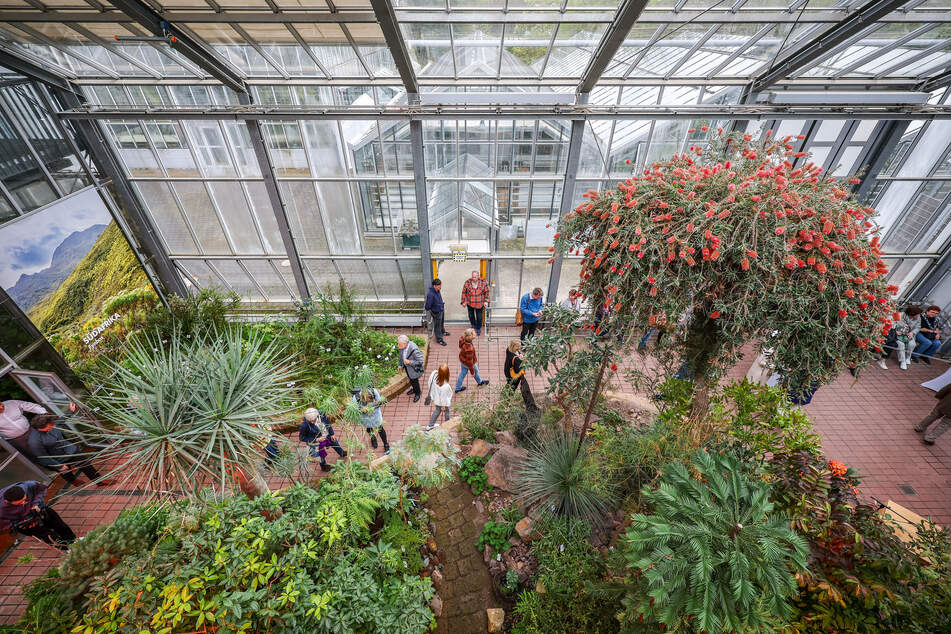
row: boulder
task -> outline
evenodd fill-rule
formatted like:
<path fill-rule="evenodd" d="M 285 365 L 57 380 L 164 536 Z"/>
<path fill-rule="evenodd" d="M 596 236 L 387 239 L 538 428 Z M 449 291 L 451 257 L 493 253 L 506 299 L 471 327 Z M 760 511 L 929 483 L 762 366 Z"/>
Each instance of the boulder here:
<path fill-rule="evenodd" d="M 517 522 L 515 526 L 515 531 L 523 541 L 527 542 L 531 540 L 533 536 L 535 522 L 531 518 L 526 516 Z"/>
<path fill-rule="evenodd" d="M 494 446 L 481 439 L 476 439 L 472 444 L 470 451 L 470 456 L 477 457 L 484 457 L 490 454 L 494 448 Z"/>
<path fill-rule="evenodd" d="M 642 396 L 629 393 L 610 391 L 603 392 L 604 401 L 601 405 L 616 412 L 625 418 L 652 418 L 658 414 L 658 407 L 648 399 Z"/>
<path fill-rule="evenodd" d="M 439 618 L 441 616 L 443 608 L 443 603 L 441 599 L 438 595 L 434 595 L 430 602 L 430 607 L 433 612 L 435 617 Z"/>
<path fill-rule="evenodd" d="M 490 633 L 502 632 L 505 618 L 505 613 L 504 609 L 498 608 L 490 608 L 486 610 L 488 628 L 486 630 Z"/>
<path fill-rule="evenodd" d="M 548 591 L 547 590 L 543 583 L 540 580 L 536 582 L 535 588 L 535 592 L 539 594 L 544 594 Z"/>
<path fill-rule="evenodd" d="M 461 416 L 452 416 L 449 420 L 441 423 L 440 428 L 448 433 L 452 434 L 457 432 L 461 424 Z"/>
<path fill-rule="evenodd" d="M 434 587 L 437 591 L 443 590 L 442 589 L 444 581 L 444 577 L 442 573 L 439 569 L 434 569 L 431 574 L 431 580 Z"/>
<path fill-rule="evenodd" d="M 510 431 L 499 431 L 495 433 L 495 438 L 497 443 L 501 445 L 515 446 L 517 444 L 517 440 L 514 434 Z"/>
<path fill-rule="evenodd" d="M 385 467 L 390 464 L 391 460 L 391 454 L 387 454 L 382 456 L 371 461 L 369 466 L 371 471 L 376 471 L 381 469 Z"/>
<path fill-rule="evenodd" d="M 488 484 L 511 493 L 516 492 L 514 483 L 516 471 L 528 456 L 528 451 L 524 449 L 503 445 L 502 444 L 485 466 Z"/>

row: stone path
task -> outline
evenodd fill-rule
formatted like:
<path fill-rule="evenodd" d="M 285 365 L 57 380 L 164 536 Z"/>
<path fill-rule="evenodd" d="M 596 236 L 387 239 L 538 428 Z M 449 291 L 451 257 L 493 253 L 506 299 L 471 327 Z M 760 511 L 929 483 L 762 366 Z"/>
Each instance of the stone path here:
<path fill-rule="evenodd" d="M 491 590 L 491 580 L 481 552 L 476 545 L 485 517 L 480 517 L 468 484 L 458 481 L 452 485 L 442 489 L 426 504 L 435 512 L 436 541 L 444 579 L 438 592 L 443 602 L 442 614 L 437 620 L 437 634 L 480 634 L 487 631 L 486 608 L 498 607 Z"/>

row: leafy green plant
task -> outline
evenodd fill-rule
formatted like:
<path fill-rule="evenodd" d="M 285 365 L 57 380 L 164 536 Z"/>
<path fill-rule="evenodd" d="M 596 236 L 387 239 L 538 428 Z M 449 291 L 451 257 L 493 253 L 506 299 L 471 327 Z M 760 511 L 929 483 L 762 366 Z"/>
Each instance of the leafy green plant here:
<path fill-rule="evenodd" d="M 110 362 L 113 375 L 93 402 L 111 426 L 85 425 L 90 441 L 106 446 L 97 454 L 102 461 L 118 465 L 106 477 L 117 477 L 124 488 L 141 488 L 149 497 L 174 495 L 180 490 L 194 497 L 203 487 L 212 486 L 222 492 L 235 478 L 251 491 L 260 492 L 261 485 L 253 486 L 261 448 L 274 436 L 270 426 L 286 414 L 294 392 L 286 357 L 278 344 L 264 344 L 257 335 L 245 340 L 235 328 L 192 337 L 176 330 L 166 342 L 151 334 L 128 341 L 124 363 Z"/>
<path fill-rule="evenodd" d="M 600 521 L 608 508 L 612 493 L 600 491 L 595 483 L 598 476 L 594 471 L 595 464 L 590 455 L 587 444 L 579 443 L 575 436 L 564 433 L 554 433 L 536 443 L 516 472 L 516 485 L 518 489 L 518 497 L 524 505 L 530 507 L 538 504 L 543 513 L 584 519 L 593 524 Z"/>
<path fill-rule="evenodd" d="M 423 568 L 423 559 L 419 549 L 426 542 L 426 537 L 420 530 L 409 525 L 404 517 L 399 512 L 391 511 L 385 514 L 384 524 L 377 537 L 383 543 L 390 545 L 394 550 L 398 551 L 401 563 L 399 567 L 408 574 L 418 574 Z"/>
<path fill-rule="evenodd" d="M 481 550 L 486 546 L 490 546 L 492 553 L 502 553 L 509 549 L 513 545 L 509 542 L 509 538 L 514 534 L 514 526 L 510 523 L 503 521 L 490 521 L 484 524 L 483 528 L 477 541 L 477 547 Z"/>
<path fill-rule="evenodd" d="M 518 591 L 520 584 L 519 574 L 514 569 L 507 569 L 504 580 L 500 585 L 500 589 L 504 595 L 511 595 Z"/>
<path fill-rule="evenodd" d="M 407 428 L 402 439 L 393 445 L 391 453 L 393 467 L 401 476 L 409 480 L 414 485 L 423 488 L 440 487 L 454 478 L 453 469 L 461 464 L 457 456 L 458 450 L 452 443 L 448 433 L 440 428 L 426 432 L 418 424 Z"/>
<path fill-rule="evenodd" d="M 487 475 L 484 469 L 485 465 L 488 461 L 488 457 L 467 456 L 461 462 L 458 472 L 461 479 L 472 487 L 473 494 L 477 496 L 492 489 L 487 480 Z"/>
<path fill-rule="evenodd" d="M 820 454 L 820 439 L 807 415 L 799 408 L 793 407 L 789 400 L 787 390 L 755 384 L 745 380 L 728 385 L 723 392 L 724 399 L 731 407 L 730 432 L 749 452 L 750 458 L 764 461 L 767 455 L 803 451 L 815 454 Z"/>
<path fill-rule="evenodd" d="M 496 431 L 512 430 L 519 436 L 519 428 L 523 423 L 525 411 L 520 395 L 502 385 L 480 389 L 469 398 L 458 403 L 454 403 L 454 414 L 461 417 L 462 439 L 465 444 L 478 439 L 494 443 Z"/>
<path fill-rule="evenodd" d="M 679 462 L 667 465 L 656 490 L 645 490 L 642 497 L 652 508 L 651 515 L 635 514 L 624 540 L 629 568 L 636 577 L 635 590 L 625 598 L 627 618 L 661 622 L 669 627 L 679 625 L 706 632 L 773 630 L 794 612 L 788 601 L 796 592 L 796 582 L 791 572 L 805 571 L 808 548 L 805 540 L 789 527 L 789 520 L 780 511 L 775 513 L 767 483 L 749 478 L 744 465 L 731 455 L 712 455 L 702 450 L 696 452 L 689 466 Z"/>

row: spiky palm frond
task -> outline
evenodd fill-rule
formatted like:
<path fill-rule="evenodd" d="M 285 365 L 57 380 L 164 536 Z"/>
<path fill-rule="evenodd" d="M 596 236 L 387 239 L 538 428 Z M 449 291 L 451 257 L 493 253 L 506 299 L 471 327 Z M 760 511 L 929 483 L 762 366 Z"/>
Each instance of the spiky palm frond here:
<path fill-rule="evenodd" d="M 139 488 L 152 497 L 182 492 L 193 497 L 205 486 L 222 491 L 239 472 L 248 477 L 255 472 L 261 449 L 273 437 L 272 424 L 286 414 L 292 393 L 290 370 L 280 347 L 273 343 L 265 344 L 261 336 L 254 333 L 246 340 L 236 328 L 189 338 L 175 331 L 166 342 L 148 334 L 128 341 L 124 363 L 110 362 L 113 374 L 94 404 L 110 427 L 88 426 L 86 434 L 105 447 L 98 456 L 112 467 L 106 477 L 118 477 L 121 488 Z"/>
<path fill-rule="evenodd" d="M 603 521 L 608 501 L 594 485 L 593 466 L 585 444 L 579 445 L 575 435 L 564 433 L 554 433 L 541 438 L 534 446 L 516 474 L 520 499 L 529 506 L 539 503 L 543 511 L 552 514 L 583 519 L 593 524 Z"/>
<path fill-rule="evenodd" d="M 689 617 L 697 630 L 710 632 L 729 631 L 772 631 L 774 619 L 787 617 L 791 610 L 786 600 L 797 590 L 793 574 L 806 568 L 807 545 L 781 513 L 774 513 L 767 484 L 749 477 L 738 460 L 729 455 L 713 455 L 701 450 L 695 454 L 691 464 L 674 463 L 667 466 L 656 489 L 645 489 L 642 495 L 653 511 L 651 515 L 635 514 L 625 538 L 627 564 L 641 576 L 643 596 L 633 601 L 635 610 L 671 626 Z"/>

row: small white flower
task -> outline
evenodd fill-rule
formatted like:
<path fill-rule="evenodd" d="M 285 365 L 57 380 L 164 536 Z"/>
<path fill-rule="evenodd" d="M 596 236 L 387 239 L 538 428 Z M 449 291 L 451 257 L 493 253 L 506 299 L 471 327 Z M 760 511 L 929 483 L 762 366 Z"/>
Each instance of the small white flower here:
<path fill-rule="evenodd" d="M 564 552 L 564 544 L 561 544 L 560 547 L 560 552 Z"/>
<path fill-rule="evenodd" d="M 496 561 L 501 561 L 501 554 L 497 554 L 496 557 Z"/>

